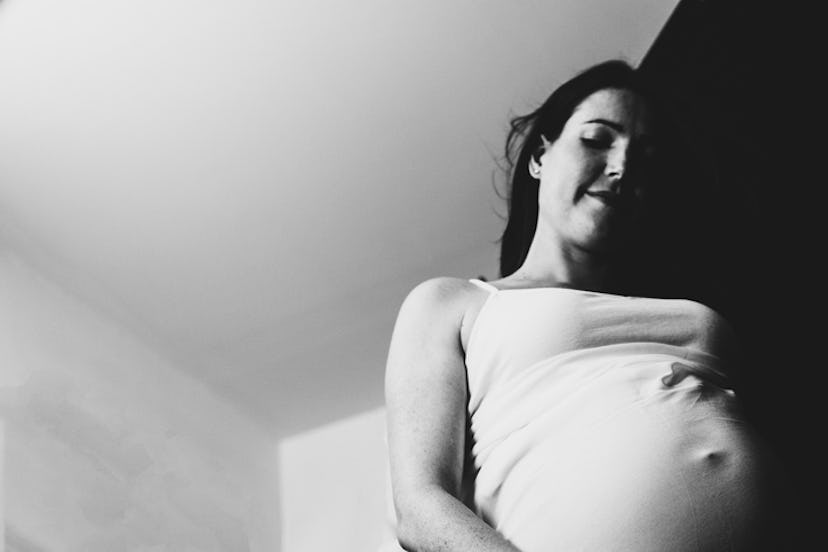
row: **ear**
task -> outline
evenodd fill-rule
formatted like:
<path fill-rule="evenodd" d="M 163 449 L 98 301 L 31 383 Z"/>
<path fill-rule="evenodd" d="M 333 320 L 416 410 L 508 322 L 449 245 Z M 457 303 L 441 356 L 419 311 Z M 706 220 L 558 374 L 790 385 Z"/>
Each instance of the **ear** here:
<path fill-rule="evenodd" d="M 541 163 L 540 158 L 551 144 L 546 138 L 545 136 L 541 135 L 542 145 L 535 150 L 530 157 L 529 166 L 529 172 L 532 177 L 536 179 L 540 179 L 541 169 Z"/>
<path fill-rule="evenodd" d="M 532 178 L 539 180 L 541 175 L 541 164 L 539 160 L 539 155 L 536 153 L 530 156 L 529 165 L 529 173 Z"/>

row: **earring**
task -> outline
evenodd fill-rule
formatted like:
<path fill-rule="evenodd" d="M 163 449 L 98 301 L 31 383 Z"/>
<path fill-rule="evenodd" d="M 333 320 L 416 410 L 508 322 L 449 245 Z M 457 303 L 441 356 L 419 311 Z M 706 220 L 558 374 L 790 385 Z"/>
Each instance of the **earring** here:
<path fill-rule="evenodd" d="M 530 160 L 529 167 L 530 176 L 535 179 L 540 180 L 541 176 L 541 166 L 540 157 L 544 154 L 545 150 L 545 146 L 541 144 L 531 156 Z"/>

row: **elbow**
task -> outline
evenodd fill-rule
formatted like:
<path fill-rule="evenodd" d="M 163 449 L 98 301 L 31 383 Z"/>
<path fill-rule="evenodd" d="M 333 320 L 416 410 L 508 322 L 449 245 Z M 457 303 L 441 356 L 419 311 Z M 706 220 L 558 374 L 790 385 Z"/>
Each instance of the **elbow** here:
<path fill-rule="evenodd" d="M 425 527 L 422 524 L 410 519 L 397 524 L 395 535 L 398 543 L 401 549 L 408 552 L 418 552 L 430 549 L 428 543 L 433 540 L 434 535 L 429 535 Z"/>
<path fill-rule="evenodd" d="M 427 524 L 423 522 L 428 518 L 429 507 L 428 492 L 420 490 L 415 492 L 397 493 L 394 499 L 394 507 L 396 515 L 396 520 L 394 532 L 401 549 L 411 552 L 422 550 Z"/>
<path fill-rule="evenodd" d="M 419 549 L 412 535 L 400 526 L 398 525 L 396 529 L 396 538 L 399 545 L 402 550 L 409 552 L 415 552 Z"/>
<path fill-rule="evenodd" d="M 394 494 L 394 507 L 396 515 L 395 534 L 398 542 L 402 549 L 411 552 L 429 549 L 434 540 L 435 533 L 444 523 L 446 515 L 451 511 L 451 507 L 456 498 L 440 485 L 419 485 L 415 488 L 408 488 L 404 491 L 399 491 Z"/>
<path fill-rule="evenodd" d="M 411 514 L 404 508 L 399 507 L 395 501 L 396 521 L 394 529 L 394 533 L 398 543 L 403 550 L 413 552 L 418 551 L 418 543 L 417 538 L 418 532 L 415 528 L 417 522 L 413 522 Z"/>

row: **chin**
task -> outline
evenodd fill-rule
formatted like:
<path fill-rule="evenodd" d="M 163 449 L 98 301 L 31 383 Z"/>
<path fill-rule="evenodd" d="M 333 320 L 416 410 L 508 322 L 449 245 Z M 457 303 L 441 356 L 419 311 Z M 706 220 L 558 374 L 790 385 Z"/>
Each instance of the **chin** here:
<path fill-rule="evenodd" d="M 582 240 L 578 244 L 579 248 L 589 253 L 597 255 L 609 256 L 622 253 L 626 249 L 629 242 L 616 232 L 617 233 L 602 235 L 594 235 Z"/>
<path fill-rule="evenodd" d="M 594 225 L 589 231 L 582 234 L 580 242 L 584 250 L 607 254 L 624 250 L 628 247 L 634 234 L 629 224 L 625 224 L 616 220 L 611 224 L 607 220 L 605 224 Z"/>

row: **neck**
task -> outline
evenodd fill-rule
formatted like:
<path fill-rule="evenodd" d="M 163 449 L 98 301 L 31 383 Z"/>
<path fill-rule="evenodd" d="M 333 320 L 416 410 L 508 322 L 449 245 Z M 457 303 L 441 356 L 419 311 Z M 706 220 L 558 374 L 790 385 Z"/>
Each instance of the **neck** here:
<path fill-rule="evenodd" d="M 565 244 L 555 237 L 536 234 L 524 261 L 518 270 L 508 278 L 518 281 L 526 281 L 549 286 L 564 286 L 594 291 L 615 292 L 612 263 L 608 255 L 593 251 L 586 250 L 570 244 Z"/>

